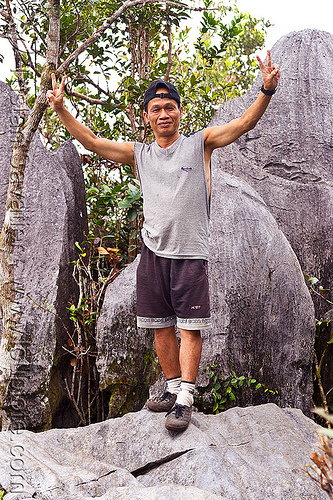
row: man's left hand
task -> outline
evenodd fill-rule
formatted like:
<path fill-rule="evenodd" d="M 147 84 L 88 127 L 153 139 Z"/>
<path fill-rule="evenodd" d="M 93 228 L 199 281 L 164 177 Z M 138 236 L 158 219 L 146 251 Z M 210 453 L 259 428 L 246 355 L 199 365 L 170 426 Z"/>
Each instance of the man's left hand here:
<path fill-rule="evenodd" d="M 258 55 L 256 57 L 262 72 L 264 88 L 267 90 L 273 90 L 277 87 L 280 76 L 280 71 L 278 67 L 274 62 L 273 66 L 271 62 L 271 57 L 270 50 L 267 50 L 267 58 L 266 67 Z"/>

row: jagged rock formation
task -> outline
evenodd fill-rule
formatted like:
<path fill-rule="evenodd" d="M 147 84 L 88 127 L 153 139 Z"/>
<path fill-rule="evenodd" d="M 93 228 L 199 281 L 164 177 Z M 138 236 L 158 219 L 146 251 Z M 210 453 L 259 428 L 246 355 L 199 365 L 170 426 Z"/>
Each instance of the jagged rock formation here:
<path fill-rule="evenodd" d="M 18 433 L 0 432 L 0 484 L 7 493 L 3 500 L 17 500 L 21 499 L 50 500 L 61 499 L 91 500 L 96 497 L 106 500 L 148 499 L 217 500 L 326 500 L 327 496 L 303 471 L 315 448 L 315 424 L 297 409 L 281 409 L 272 404 L 247 408 L 235 408 L 215 416 L 195 413 L 187 430 L 181 434 L 169 433 L 164 427 L 164 414 L 155 414 L 146 410 L 78 429 L 55 429 L 37 434 L 26 431 Z M 22 490 L 26 491 L 25 495 L 18 494 Z"/>
<path fill-rule="evenodd" d="M 210 281 L 213 328 L 205 333 L 201 370 L 202 374 L 207 364 L 217 364 L 224 375 L 228 376 L 233 368 L 236 374 L 256 379 L 272 390 L 279 390 L 275 396 L 268 392 L 244 389 L 238 396 L 240 404 L 250 404 L 272 400 L 282 406 L 297 407 L 308 413 L 312 405 L 312 362 L 314 339 L 314 311 L 312 301 L 304 280 L 298 261 L 287 240 L 261 198 L 247 183 L 214 167 L 213 176 L 210 258 Z"/>
<path fill-rule="evenodd" d="M 300 262 L 303 272 L 317 277 L 325 288 L 332 288 L 333 282 L 333 212 L 332 111 L 331 106 L 333 95 L 330 74 L 333 55 L 333 35 L 316 30 L 306 30 L 298 32 L 293 32 L 281 38 L 272 49 L 272 59 L 280 65 L 282 72 L 278 90 L 272 98 L 268 109 L 255 128 L 227 147 L 215 151 L 213 162 L 216 167 L 245 180 L 259 193 L 290 243 Z M 211 125 L 221 125 L 242 114 L 255 99 L 261 86 L 261 75 L 244 97 L 229 101 L 219 108 L 213 118 Z M 322 301 L 320 311 L 330 309 Z"/>
<path fill-rule="evenodd" d="M 73 279 L 71 262 L 76 258 L 75 240 L 81 242 L 87 225 L 84 182 L 78 153 L 72 143 L 67 142 L 53 154 L 45 149 L 37 133 L 30 148 L 26 171 L 15 252 L 16 307 L 20 312 L 20 324 L 15 327 L 20 333 L 19 346 L 12 350 L 13 358 L 19 358 L 18 363 L 14 363 L 10 382 L 4 403 L 3 424 L 12 428 L 16 426 L 33 429 L 49 427 L 52 422 L 63 423 L 62 412 L 66 411 L 67 424 L 75 424 L 75 416 L 71 420 L 68 401 L 65 396 L 63 378 L 69 371 L 70 365 L 61 346 L 67 344 L 67 334 L 60 319 L 71 329 L 66 309 L 69 301 L 74 301 L 78 293 Z M 10 167 L 12 145 L 14 140 L 19 110 L 18 97 L 8 86 L 0 82 L 0 106 L 2 119 L 0 127 L 0 179 L 0 225 L 3 221 Z M 59 316 L 35 307 L 35 303 L 48 308 Z M 0 336 L 2 327 L 0 322 Z"/>
<path fill-rule="evenodd" d="M 333 53 L 333 35 L 316 30 L 305 30 L 300 32 L 294 32 L 281 38 L 272 48 L 272 59 L 280 65 L 282 72 L 278 90 L 264 115 L 254 129 L 229 146 L 215 151 L 213 157 L 213 176 L 220 177 L 222 170 L 245 180 L 262 198 L 295 252 L 304 274 L 317 277 L 324 288 L 333 290 L 333 193 L 332 110 L 330 105 L 333 95 L 330 76 Z M 261 86 L 260 75 L 252 88 L 244 97 L 226 102 L 216 113 L 210 125 L 221 125 L 241 115 L 255 99 Z M 333 374 L 329 361 L 333 347 L 328 345 L 329 351 L 323 364 L 322 375 L 325 392 L 332 387 Z M 323 317 L 332 306 L 314 296 L 317 318 Z M 298 374 L 310 370 L 310 364 L 300 362 L 294 366 Z M 324 352 L 330 332 L 324 332 L 320 341 Z M 332 301 L 332 293 L 325 292 L 325 296 Z M 212 206 L 216 205 L 213 192 Z M 333 401 L 330 395 L 329 405 Z"/>

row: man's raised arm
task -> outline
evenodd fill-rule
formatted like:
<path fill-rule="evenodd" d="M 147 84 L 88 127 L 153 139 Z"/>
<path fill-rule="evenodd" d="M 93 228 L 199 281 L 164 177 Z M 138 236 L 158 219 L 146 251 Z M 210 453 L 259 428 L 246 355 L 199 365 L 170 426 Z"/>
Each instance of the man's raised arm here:
<path fill-rule="evenodd" d="M 68 110 L 64 107 L 63 98 L 63 93 L 66 79 L 65 75 L 63 78 L 59 87 L 57 85 L 55 75 L 52 73 L 52 82 L 53 90 L 49 90 L 47 93 L 47 98 L 53 111 L 55 111 L 62 122 L 71 135 L 81 143 L 85 148 L 98 154 L 114 162 L 134 165 L 134 143 L 128 142 L 120 143 L 106 139 L 97 137 L 91 130 L 74 118 Z"/>
<path fill-rule="evenodd" d="M 277 64 L 271 64 L 271 57 L 269 49 L 267 52 L 267 62 L 266 67 L 257 55 L 257 59 L 263 76 L 263 86 L 259 95 L 255 102 L 248 108 L 242 116 L 224 125 L 215 127 L 209 127 L 204 130 L 205 152 L 210 153 L 216 148 L 225 146 L 233 142 L 245 133 L 254 128 L 257 123 L 264 113 L 277 86 L 280 76 L 280 71 Z"/>

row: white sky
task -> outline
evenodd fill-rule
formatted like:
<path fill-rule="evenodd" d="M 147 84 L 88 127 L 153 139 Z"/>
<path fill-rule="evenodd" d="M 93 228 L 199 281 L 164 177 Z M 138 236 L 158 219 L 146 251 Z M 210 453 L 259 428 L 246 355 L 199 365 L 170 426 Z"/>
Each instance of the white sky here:
<path fill-rule="evenodd" d="M 298 31 L 309 28 L 316 29 L 333 33 L 333 0 L 236 0 L 239 10 L 250 13 L 254 17 L 259 18 L 263 17 L 275 25 L 268 29 L 265 49 L 270 49 L 278 39 L 292 31 Z"/>
<path fill-rule="evenodd" d="M 258 53 L 263 59 L 266 53 L 266 49 L 271 48 L 280 37 L 287 34 L 292 31 L 298 31 L 308 28 L 317 29 L 333 33 L 333 0 L 328 0 L 237 0 L 238 9 L 244 12 L 248 12 L 253 16 L 258 18 L 263 17 L 274 25 L 268 31 L 265 50 Z M 0 39 L 0 51 L 5 57 L 4 64 L 0 64 L 0 80 L 4 81 L 10 74 L 10 69 L 14 67 L 14 61 L 11 48 L 6 40 Z"/>

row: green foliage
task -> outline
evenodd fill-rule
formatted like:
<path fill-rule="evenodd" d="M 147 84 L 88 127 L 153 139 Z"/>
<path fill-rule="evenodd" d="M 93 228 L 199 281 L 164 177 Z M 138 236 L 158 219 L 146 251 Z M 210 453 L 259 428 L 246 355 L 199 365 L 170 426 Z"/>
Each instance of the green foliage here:
<path fill-rule="evenodd" d="M 316 405 L 322 405 L 327 415 L 329 410 L 333 411 L 333 405 L 329 403 L 329 397 L 333 390 L 331 383 L 332 372 L 330 359 L 332 354 L 333 332 L 329 333 L 329 328 L 331 323 L 331 319 L 325 316 L 315 320 L 316 332 L 315 336 L 314 357 L 314 364 L 313 369 L 315 385 L 315 392 L 314 397 Z M 305 274 L 305 279 L 309 287 L 309 292 L 332 306 L 332 302 L 327 298 L 327 294 L 331 291 L 319 284 L 319 279 Z"/>
<path fill-rule="evenodd" d="M 319 427 L 318 431 L 319 433 L 324 434 L 330 437 L 331 438 L 333 438 L 333 431 L 332 427 L 333 423 L 333 416 L 332 414 L 328 414 L 323 408 L 316 408 L 315 407 L 314 412 L 315 413 L 321 417 L 330 427 L 330 428 Z"/>
<path fill-rule="evenodd" d="M 85 170 L 88 218 L 89 226 L 95 237 L 99 238 L 106 246 L 118 249 L 122 265 L 127 264 L 131 257 L 131 253 L 136 251 L 138 244 L 138 237 L 141 226 L 142 212 L 142 203 L 139 184 L 138 180 L 134 178 L 129 167 L 117 165 L 105 160 L 101 160 L 95 155 L 83 155 L 82 160 Z"/>
<path fill-rule="evenodd" d="M 119 253 L 117 249 L 104 246 L 102 238 L 96 237 L 91 230 L 83 243 L 76 242 L 75 244 L 79 252 L 77 259 L 72 263 L 74 267 L 73 276 L 78 286 L 79 296 L 76 303 L 68 304 L 69 319 L 73 322 L 74 329 L 70 331 L 66 328 L 68 336 L 68 345 L 61 346 L 69 354 L 68 361 L 72 369 L 72 375 L 70 383 L 65 377 L 65 385 L 68 396 L 79 416 L 79 424 L 89 424 L 95 421 L 103 420 L 103 410 L 100 399 L 100 390 L 96 376 L 95 364 L 96 352 L 96 321 L 101 309 L 106 288 L 118 274 Z"/>
<path fill-rule="evenodd" d="M 253 53 L 263 45 L 265 31 L 271 24 L 242 13 L 234 6 L 211 0 L 205 0 L 203 4 L 207 10 L 197 15 L 198 33 L 193 42 L 193 29 L 185 26 L 185 22 L 193 23 L 189 9 L 171 4 L 166 7 L 160 3 L 140 5 L 124 13 L 119 20 L 85 51 L 69 68 L 67 90 L 74 113 L 98 136 L 124 141 L 150 141 L 152 137 L 143 120 L 141 105 L 143 93 L 151 80 L 167 76 L 179 89 L 184 110 L 181 132 L 190 133 L 208 125 L 217 106 L 228 99 L 241 95 L 252 84 L 257 66 Z M 111 245 L 120 249 L 125 264 L 132 256 L 138 244 L 137 235 L 140 228 L 142 210 L 132 168 L 115 165 L 92 154 L 84 156 L 83 164 L 86 181 L 90 229 L 103 238 L 108 235 Z M 38 88 L 38 78 L 44 65 L 48 24 L 48 6 L 34 0 L 13 0 L 12 4 L 18 24 L 18 31 L 25 44 L 21 53 L 24 75 L 29 91 L 29 104 L 33 106 Z M 122 1 L 78 0 L 74 2 L 61 2 L 60 64 L 109 17 L 121 6 Z M 48 109 L 40 126 L 47 146 L 53 149 L 70 137 L 53 112 Z M 5 21 L 0 28 L 3 35 L 10 37 L 8 26 Z M 15 74 L 8 83 L 16 89 L 17 85 Z"/>
<path fill-rule="evenodd" d="M 221 3 L 210 2 L 210 7 L 215 6 L 218 10 L 203 13 L 194 52 L 190 50 L 189 41 L 189 33 L 185 32 L 176 33 L 176 44 L 178 41 L 178 50 L 181 56 L 174 61 L 175 82 L 180 92 L 184 109 L 183 125 L 182 132 L 189 133 L 208 125 L 215 111 L 220 104 L 231 98 L 239 97 L 253 82 L 258 67 L 253 53 L 263 45 L 265 30 L 271 25 L 267 21 L 254 19 L 248 14 L 240 13 L 236 6 L 232 8 Z M 230 17 L 233 12 L 235 17 L 227 24 L 225 19 Z"/>
<path fill-rule="evenodd" d="M 305 273 L 304 277 L 309 286 L 310 293 L 312 293 L 316 295 L 330 304 L 333 305 L 333 302 L 328 299 L 325 295 L 325 292 L 329 292 L 332 290 L 324 288 L 322 285 L 319 285 L 319 279 L 315 277 L 312 277 Z M 316 290 L 315 285 L 317 285 L 317 289 Z"/>
<path fill-rule="evenodd" d="M 217 365 L 211 365 L 206 368 L 209 373 L 209 377 L 211 382 L 211 390 L 213 398 L 213 413 L 217 414 L 226 409 L 236 405 L 237 399 L 237 391 L 244 386 L 250 389 L 254 389 L 255 391 L 262 390 L 266 393 L 267 392 L 273 395 L 278 393 L 277 392 L 268 388 L 262 383 L 253 378 L 247 378 L 244 376 L 237 376 L 232 368 L 230 377 L 224 377 L 216 373 Z"/>
<path fill-rule="evenodd" d="M 95 333 L 94 329 L 96 320 L 102 304 L 102 297 L 105 291 L 106 285 L 111 282 L 115 278 L 119 271 L 118 267 L 120 258 L 119 250 L 116 248 L 111 248 L 106 246 L 102 238 L 96 237 L 91 230 L 86 239 L 81 245 L 77 241 L 75 244 L 79 251 L 78 258 L 72 262 L 74 268 L 73 275 L 79 287 L 80 293 L 77 304 L 70 304 L 68 308 L 70 315 L 70 319 L 74 322 L 79 338 L 84 333 L 85 336 L 95 338 Z"/>

